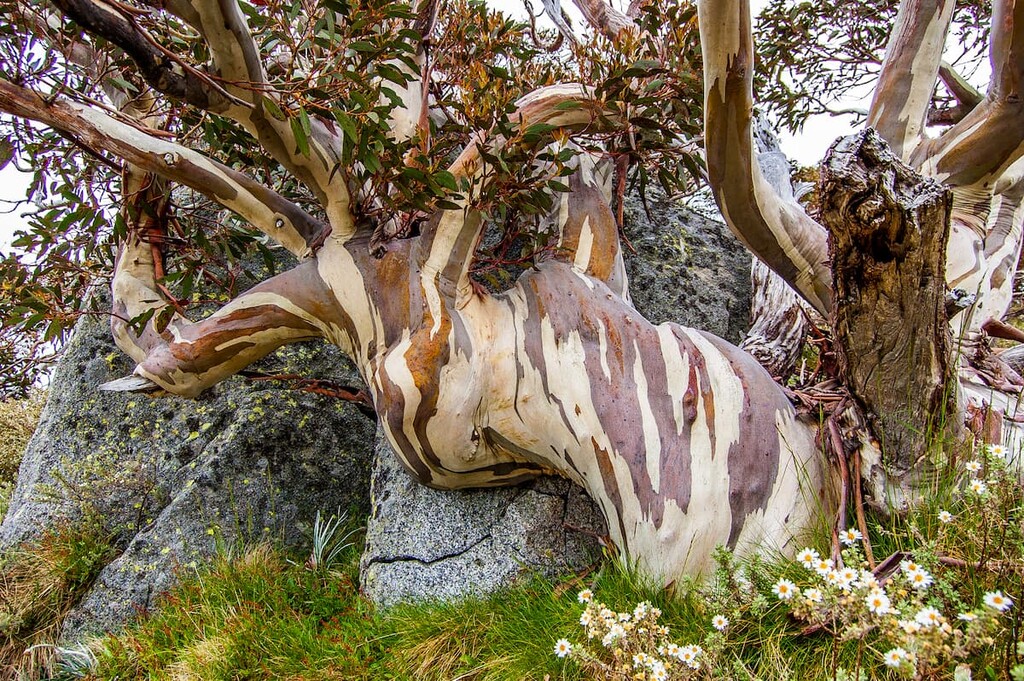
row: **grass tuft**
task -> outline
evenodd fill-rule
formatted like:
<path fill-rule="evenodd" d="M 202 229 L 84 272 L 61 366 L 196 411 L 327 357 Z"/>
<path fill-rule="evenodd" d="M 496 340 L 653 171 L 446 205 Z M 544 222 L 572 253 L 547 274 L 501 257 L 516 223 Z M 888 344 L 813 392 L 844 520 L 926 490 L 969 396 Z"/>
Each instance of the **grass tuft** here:
<path fill-rule="evenodd" d="M 62 524 L 45 534 L 36 541 L 6 552 L 0 560 L 0 632 L 3 636 L 0 646 L 0 667 L 2 674 L 14 678 L 37 678 L 50 672 L 60 652 L 50 644 L 58 639 L 61 627 L 69 611 L 78 601 L 115 553 L 109 538 L 96 523 Z"/>

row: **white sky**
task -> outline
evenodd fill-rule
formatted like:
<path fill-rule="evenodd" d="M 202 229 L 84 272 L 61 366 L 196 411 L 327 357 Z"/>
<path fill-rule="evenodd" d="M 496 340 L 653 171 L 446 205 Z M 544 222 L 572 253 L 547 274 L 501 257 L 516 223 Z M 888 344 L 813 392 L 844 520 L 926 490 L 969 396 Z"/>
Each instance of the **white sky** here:
<path fill-rule="evenodd" d="M 848 134 L 853 130 L 846 121 L 850 118 L 836 118 L 827 115 L 814 117 L 808 121 L 803 132 L 797 138 L 784 132 L 781 136 L 782 149 L 791 158 L 804 165 L 813 165 L 822 159 L 827 148 L 837 137 Z M 24 212 L 24 208 L 12 210 L 12 202 L 25 199 L 30 180 L 29 176 L 19 172 L 12 163 L 0 171 L 0 253 L 8 251 L 15 230 L 25 228 L 26 223 L 20 214 Z M 515 17 L 525 19 L 526 15 L 522 0 L 489 0 L 492 5 Z M 573 19 L 575 26 L 582 26 L 583 22 L 577 10 L 570 0 L 563 0 L 562 5 Z M 751 0 L 752 10 L 755 16 L 769 0 Z M 535 11 L 540 10 L 538 1 L 535 5 Z M 541 18 L 542 24 L 547 18 Z M 616 5 L 621 3 L 612 0 Z"/>

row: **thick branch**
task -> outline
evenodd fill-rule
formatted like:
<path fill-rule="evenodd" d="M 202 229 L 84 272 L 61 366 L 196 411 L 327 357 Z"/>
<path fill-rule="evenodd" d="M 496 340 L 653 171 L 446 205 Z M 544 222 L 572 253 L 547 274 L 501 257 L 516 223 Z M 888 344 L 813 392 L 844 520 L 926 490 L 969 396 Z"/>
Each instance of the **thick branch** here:
<path fill-rule="evenodd" d="M 990 43 L 990 59 L 993 74 L 989 91 L 984 100 L 957 124 L 946 131 L 941 137 L 921 143 L 911 156 L 911 164 L 921 172 L 953 186 L 980 185 L 988 189 L 999 176 L 1024 154 L 1024 102 L 1022 88 L 1024 73 L 1024 3 L 1011 0 L 996 0 L 993 9 L 993 25 Z"/>
<path fill-rule="evenodd" d="M 442 286 L 452 295 L 461 298 L 471 295 L 472 289 L 469 279 L 469 269 L 483 224 L 479 211 L 470 206 L 471 197 L 480 193 L 477 186 L 483 179 L 484 166 L 481 161 L 481 150 L 486 148 L 493 152 L 505 143 L 503 139 L 487 140 L 480 134 L 475 141 L 470 143 L 450 166 L 449 171 L 457 178 L 470 178 L 474 185 L 458 210 L 443 211 L 436 226 L 426 228 L 420 243 L 420 263 L 423 280 L 432 280 L 439 275 Z M 539 123 L 561 128 L 598 130 L 614 121 L 588 88 L 579 84 L 568 84 L 540 88 L 517 101 L 517 110 L 510 118 L 522 130 Z"/>
<path fill-rule="evenodd" d="M 939 68 L 939 76 L 946 88 L 955 98 L 965 113 L 971 110 L 983 101 L 984 96 L 972 86 L 947 62 L 942 61 Z"/>
<path fill-rule="evenodd" d="M 311 260 L 271 278 L 238 297 L 203 321 L 194 324 L 178 317 L 167 328 L 167 341 L 148 348 L 134 373 L 146 378 L 173 394 L 192 397 L 285 344 L 330 335 L 329 322 L 322 319 L 325 313 L 336 313 L 336 304 L 318 273 L 316 260 Z"/>
<path fill-rule="evenodd" d="M 1024 3 L 1013 0 L 994 0 L 992 11 L 992 29 L 990 39 L 990 62 L 992 73 L 989 93 L 989 97 L 998 101 L 1020 101 L 1024 75 Z"/>
<path fill-rule="evenodd" d="M 343 173 L 335 172 L 340 156 L 341 137 L 313 116 L 310 120 L 309 157 L 300 154 L 289 122 L 276 119 L 264 110 L 264 97 L 279 98 L 267 84 L 260 53 L 250 33 L 244 16 L 236 0 L 174 0 L 166 8 L 200 31 L 209 46 L 220 81 L 229 83 L 223 87 L 180 60 L 172 60 L 168 53 L 158 47 L 155 39 L 115 10 L 90 0 L 56 0 L 57 6 L 92 34 L 109 41 L 124 50 L 139 66 L 150 85 L 160 92 L 205 110 L 223 115 L 241 124 L 279 162 L 313 191 L 327 211 L 333 225 L 344 232 L 351 226 L 348 192 Z"/>
<path fill-rule="evenodd" d="M 411 139 L 418 133 L 425 135 L 429 132 L 428 116 L 429 112 L 428 89 L 424 84 L 431 67 L 428 48 L 430 37 L 436 25 L 438 6 L 438 0 L 413 0 L 412 4 L 417 17 L 413 22 L 413 28 L 421 37 L 413 58 L 416 68 L 412 69 L 406 61 L 399 59 L 391 60 L 390 65 L 396 68 L 409 79 L 405 85 L 390 83 L 386 86 L 397 94 L 402 103 L 401 107 L 394 108 L 390 115 L 390 134 L 394 139 L 402 141 Z"/>
<path fill-rule="evenodd" d="M 920 140 L 939 68 L 946 37 L 955 2 L 951 0 L 903 0 L 892 32 L 866 124 L 876 129 L 900 158 L 907 159 Z"/>
<path fill-rule="evenodd" d="M 624 32 L 637 30 L 637 25 L 630 17 L 618 11 L 604 0 L 573 0 L 575 5 L 579 8 L 586 21 L 596 30 L 613 42 L 617 40 Z"/>
<path fill-rule="evenodd" d="M 139 67 L 141 74 L 152 87 L 158 91 L 207 111 L 220 112 L 228 108 L 230 103 L 210 80 L 202 78 L 194 70 L 182 68 L 181 62 L 174 62 L 146 32 L 108 5 L 96 3 L 91 0 L 54 0 L 54 4 L 67 16 L 72 19 L 90 33 L 101 37 L 115 44 L 127 53 Z"/>
<path fill-rule="evenodd" d="M 50 102 L 31 91 L 0 80 L 0 110 L 49 125 L 66 133 L 89 148 L 107 151 L 142 169 L 195 189 L 245 219 L 258 229 L 277 241 L 298 257 L 308 256 L 329 234 L 330 228 L 306 213 L 293 203 L 249 177 L 183 146 L 156 137 L 97 110 L 60 99 Z"/>
<path fill-rule="evenodd" d="M 796 201 L 782 198 L 765 179 L 756 161 L 752 133 L 752 90 L 754 62 L 749 2 L 745 0 L 701 0 L 698 11 L 704 68 L 705 102 L 705 140 L 709 177 L 717 202 L 729 226 L 746 246 L 796 289 L 815 309 L 824 314 L 831 305 L 831 276 L 827 263 L 826 233 Z"/>

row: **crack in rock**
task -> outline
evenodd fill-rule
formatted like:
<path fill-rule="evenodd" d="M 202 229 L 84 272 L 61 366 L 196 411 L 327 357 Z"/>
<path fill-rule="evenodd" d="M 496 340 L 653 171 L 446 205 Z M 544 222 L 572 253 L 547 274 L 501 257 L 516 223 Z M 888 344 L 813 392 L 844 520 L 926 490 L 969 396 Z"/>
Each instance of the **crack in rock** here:
<path fill-rule="evenodd" d="M 470 544 L 461 550 L 429 559 L 411 555 L 401 555 L 390 557 L 371 557 L 367 563 L 367 567 L 375 565 L 387 565 L 406 562 L 414 562 L 423 565 L 433 565 L 465 555 L 478 546 L 493 539 L 492 533 L 487 533 L 478 540 Z"/>

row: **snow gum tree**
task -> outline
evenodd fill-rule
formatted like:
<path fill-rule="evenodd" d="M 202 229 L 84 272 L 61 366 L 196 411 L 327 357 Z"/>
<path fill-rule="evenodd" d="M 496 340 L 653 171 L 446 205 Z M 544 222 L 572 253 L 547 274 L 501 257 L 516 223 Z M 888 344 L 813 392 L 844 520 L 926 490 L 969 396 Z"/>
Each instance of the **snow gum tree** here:
<path fill-rule="evenodd" d="M 958 368 L 1003 390 L 1022 382 L 975 338 L 998 324 L 1009 305 L 1021 238 L 1019 160 L 1024 134 L 1018 115 L 1024 11 L 1011 1 L 993 3 L 991 32 L 992 83 L 986 95 L 950 84 L 960 107 L 942 136 L 925 135 L 936 79 L 958 82 L 941 61 L 954 3 L 907 0 L 899 9 L 867 122 L 873 130 L 837 144 L 823 166 L 815 216 L 796 200 L 785 177 L 762 170 L 753 121 L 754 48 L 749 4 L 739 0 L 701 0 L 696 7 L 637 3 L 625 14 L 597 0 L 578 1 L 594 35 L 581 40 L 549 2 L 561 33 L 543 36 L 469 3 L 279 0 L 5 0 L 0 110 L 7 113 L 5 156 L 35 165 L 41 213 L 19 243 L 37 259 L 4 261 L 7 323 L 47 341 L 59 336 L 86 283 L 113 259 L 111 327 L 117 345 L 137 363 L 134 374 L 104 387 L 191 397 L 287 343 L 320 338 L 339 346 L 357 365 L 386 435 L 409 472 L 424 484 L 449 489 L 513 484 L 541 474 L 560 474 L 583 486 L 603 509 L 615 547 L 665 582 L 707 569 L 716 544 L 744 552 L 766 546 L 786 550 L 802 530 L 847 498 L 847 458 L 861 462 L 873 498 L 914 485 L 927 465 L 932 428 L 960 435 L 961 410 L 971 405 L 990 424 L 1010 403 L 955 388 Z M 705 173 L 726 221 L 745 245 L 813 310 L 833 323 L 841 410 L 866 414 L 860 438 L 793 406 L 803 398 L 781 387 L 749 354 L 711 335 L 672 324 L 652 325 L 631 306 L 618 231 L 623 187 L 655 180 L 677 192 Z M 293 254 L 299 263 L 193 320 L 196 283 L 206 280 L 229 292 L 242 244 L 255 236 L 259 250 L 274 242 Z M 973 366 L 956 353 L 950 328 L 979 348 Z M 12 341 L 7 352 L 22 357 L 26 347 Z"/>

